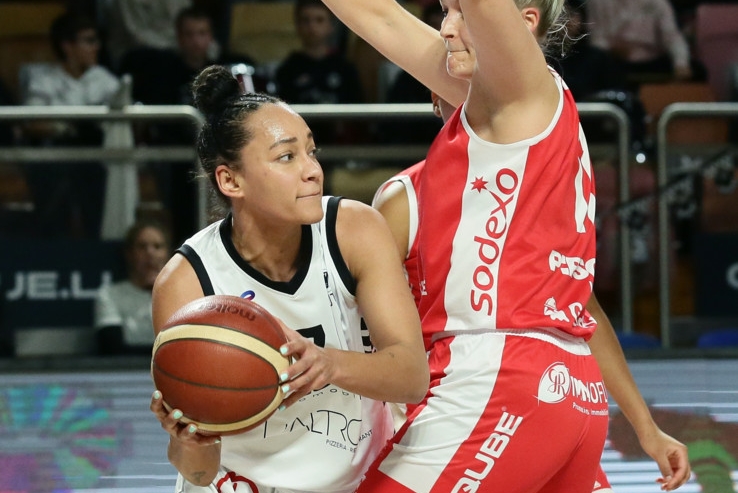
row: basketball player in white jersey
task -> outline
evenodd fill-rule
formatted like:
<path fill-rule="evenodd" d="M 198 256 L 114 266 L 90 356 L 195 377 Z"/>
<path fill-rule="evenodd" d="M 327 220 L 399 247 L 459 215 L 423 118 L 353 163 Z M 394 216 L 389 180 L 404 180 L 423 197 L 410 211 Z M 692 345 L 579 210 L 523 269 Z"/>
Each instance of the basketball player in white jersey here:
<path fill-rule="evenodd" d="M 674 453 L 678 463 L 688 464 L 687 450 L 685 446 L 661 430 L 656 424 L 633 379 L 611 324 L 593 293 L 586 307 L 598 323 L 597 330 L 588 342 L 598 360 L 607 387 L 617 403 L 622 403 L 621 410 L 631 419 L 641 440 L 641 447 L 654 458 L 666 475 L 672 474 L 669 458 Z M 395 238 L 400 256 L 404 259 L 403 266 L 416 302 L 419 303 L 421 294 L 418 276 L 417 255 L 418 198 L 420 183 L 425 161 L 421 161 L 392 177 L 379 187 L 372 204 L 385 217 Z M 435 94 L 431 94 L 434 114 L 445 121 L 453 114 L 455 109 Z M 612 493 L 612 488 L 604 471 L 600 465 L 591 493 Z M 430 347 L 430 337 L 425 337 L 426 348 Z"/>
<path fill-rule="evenodd" d="M 431 388 L 425 400 L 411 411 L 407 421 L 368 473 L 358 492 L 421 493 L 448 491 L 526 493 L 589 493 L 594 483 L 607 430 L 607 395 L 600 371 L 587 343 L 597 324 L 585 307 L 591 296 L 595 260 L 594 183 L 588 152 L 573 98 L 560 77 L 548 67 L 534 32 L 555 32 L 563 1 L 443 0 L 444 20 L 439 34 L 392 0 L 323 0 L 347 26 L 441 97 L 458 107 L 429 150 L 420 184 L 418 242 L 419 313 L 430 345 Z M 663 489 L 672 489 L 687 480 L 688 467 L 669 457 L 678 473 L 660 479 Z"/>
<path fill-rule="evenodd" d="M 179 472 L 176 492 L 249 493 L 352 492 L 393 431 L 391 410 L 383 401 L 420 402 L 428 387 L 428 371 L 418 316 L 389 230 L 378 211 L 358 202 L 322 196 L 323 177 L 311 131 L 302 118 L 280 100 L 264 94 L 241 94 L 238 83 L 224 67 L 205 68 L 194 83 L 195 102 L 206 118 L 197 146 L 203 170 L 230 212 L 186 241 L 164 268 L 153 289 L 154 328 L 158 332 L 171 314 L 186 303 L 209 294 L 227 294 L 252 299 L 281 319 L 288 340 L 281 353 L 296 360 L 281 377 L 286 398 L 281 408 L 259 427 L 238 435 L 218 437 L 199 434 L 196 426 L 180 423 L 181 411 L 167 412 L 161 403 L 167 397 L 156 391 L 150 407 L 170 436 L 168 457 Z M 369 330 L 363 334 L 360 323 L 362 315 Z"/>

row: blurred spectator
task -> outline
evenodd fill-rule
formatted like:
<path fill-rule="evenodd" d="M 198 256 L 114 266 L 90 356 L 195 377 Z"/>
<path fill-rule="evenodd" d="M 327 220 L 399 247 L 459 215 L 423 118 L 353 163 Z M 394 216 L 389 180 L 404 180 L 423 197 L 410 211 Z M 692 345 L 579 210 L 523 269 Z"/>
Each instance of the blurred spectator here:
<path fill-rule="evenodd" d="M 172 49 L 176 48 L 175 18 L 182 9 L 192 6 L 193 0 L 111 0 L 106 12 L 101 15 L 106 19 L 108 50 L 113 67 L 117 67 L 124 54 L 133 49 L 143 47 L 161 49 Z"/>
<path fill-rule="evenodd" d="M 570 89 L 577 102 L 609 102 L 622 108 L 630 117 L 632 138 L 635 146 L 640 148 L 645 137 L 645 112 L 637 94 L 629 89 L 625 74 L 624 63 L 611 52 L 593 45 L 589 29 L 592 25 L 587 20 L 584 0 L 567 0 L 566 5 L 568 16 L 566 24 L 567 50 L 560 59 L 549 59 L 549 63 L 557 69 Z M 611 142 L 617 139 L 617 128 L 609 119 L 593 118 L 584 118 L 582 124 L 589 140 L 594 142 L 605 141 Z"/>
<path fill-rule="evenodd" d="M 56 19 L 51 26 L 51 43 L 59 62 L 50 64 L 29 64 L 21 67 L 21 88 L 24 105 L 52 106 L 65 105 L 108 105 L 119 89 L 121 83 L 112 73 L 98 65 L 99 39 L 95 21 L 82 15 L 66 13 Z M 102 164 L 94 162 L 78 163 L 55 162 L 50 164 L 33 164 L 25 167 L 38 221 L 37 228 L 41 236 L 66 236 L 99 238 L 102 214 L 106 171 Z M 98 122 L 34 121 L 24 125 L 23 137 L 27 144 L 52 146 L 69 145 L 102 145 L 103 129 Z"/>
<path fill-rule="evenodd" d="M 214 58 L 212 20 L 206 11 L 197 7 L 187 7 L 180 11 L 173 22 L 176 31 L 177 49 L 137 48 L 127 53 L 121 61 L 119 72 L 131 74 L 133 81 L 133 101 L 156 105 L 167 105 L 192 104 L 190 85 L 195 76 L 205 67 L 212 64 L 224 64 L 243 63 L 253 66 L 254 62 L 247 56 L 231 57 L 226 55 Z M 172 225 L 175 242 L 183 241 L 196 231 L 197 189 L 193 179 L 195 163 L 164 162 L 155 164 L 157 184 L 167 209 L 178 212 L 172 215 L 174 221 Z M 149 144 L 164 145 L 194 145 L 196 128 L 190 124 L 168 122 L 147 125 L 138 129 L 138 140 Z M 257 88 L 263 90 L 267 84 L 261 82 Z"/>
<path fill-rule="evenodd" d="M 621 91 L 626 89 L 626 80 L 620 60 L 612 52 L 593 45 L 582 0 L 571 0 L 566 3 L 568 17 L 566 25 L 567 36 L 569 40 L 568 50 L 561 59 L 554 61 L 560 73 L 566 82 L 576 101 L 584 101 L 602 91 L 612 90 Z"/>
<path fill-rule="evenodd" d="M 189 7 L 180 11 L 172 22 L 176 32 L 177 46 L 171 49 L 157 49 L 149 47 L 141 47 L 128 52 L 121 61 L 119 73 L 130 73 L 133 78 L 133 100 L 148 104 L 192 104 L 190 84 L 196 75 L 208 65 L 217 64 L 226 65 L 240 63 L 254 66 L 255 62 L 247 55 L 239 55 L 221 54 L 219 49 L 215 49 L 212 25 L 212 20 L 206 11 L 198 7 Z M 178 135 L 161 136 L 167 142 L 175 141 L 183 142 L 180 131 Z M 257 89 L 264 90 L 266 85 L 263 81 Z M 194 138 L 194 132 L 187 137 L 188 142 Z M 160 139 L 154 135 L 155 142 Z"/>
<path fill-rule="evenodd" d="M 430 144 L 433 140 L 442 126 L 442 121 L 438 118 L 419 120 L 409 125 L 405 122 L 399 121 L 390 121 L 383 123 L 380 132 L 380 137 L 383 142 L 396 143 L 415 143 Z M 408 73 L 398 68 L 399 71 L 392 82 L 387 94 L 386 101 L 390 103 L 427 103 L 431 98 L 431 93 L 427 88 Z M 443 19 L 443 11 L 439 2 L 430 2 L 423 9 L 421 18 L 427 24 L 439 30 Z"/>
<path fill-rule="evenodd" d="M 636 87 L 639 82 L 652 79 L 661 80 L 700 80 L 705 78 L 704 68 L 697 61 L 692 59 L 689 46 L 676 21 L 674 9 L 668 0 L 590 0 L 586 5 L 588 18 L 591 23 L 591 42 L 594 47 L 609 51 L 622 61 L 628 81 Z"/>
<path fill-rule="evenodd" d="M 363 95 L 357 68 L 337 50 L 334 42 L 337 22 L 331 11 L 319 0 L 295 0 L 294 20 L 297 34 L 301 42 L 301 49 L 293 52 L 278 66 L 275 75 L 276 93 L 289 104 L 328 104 L 363 103 Z M 356 139 L 356 127 L 340 124 L 346 122 L 310 122 L 318 144 L 352 141 Z"/>
<path fill-rule="evenodd" d="M 129 228 L 124 243 L 124 252 L 128 275 L 127 279 L 100 288 L 94 306 L 94 325 L 98 347 L 98 353 L 103 355 L 118 354 L 150 354 L 154 338 L 151 310 L 152 292 L 154 281 L 170 255 L 170 246 L 167 232 L 158 222 L 142 219 Z"/>

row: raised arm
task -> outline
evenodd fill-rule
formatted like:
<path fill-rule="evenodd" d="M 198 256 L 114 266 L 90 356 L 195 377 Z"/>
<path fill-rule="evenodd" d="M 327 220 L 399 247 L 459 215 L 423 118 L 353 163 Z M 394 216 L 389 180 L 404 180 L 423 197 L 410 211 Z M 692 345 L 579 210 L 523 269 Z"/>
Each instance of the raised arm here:
<path fill-rule="evenodd" d="M 345 25 L 390 60 L 448 101 L 458 106 L 466 99 L 469 85 L 461 80 L 450 77 L 446 70 L 446 47 L 438 31 L 421 21 L 394 0 L 322 0 Z"/>
<path fill-rule="evenodd" d="M 479 91 L 480 100 L 484 98 L 496 105 L 504 105 L 511 101 L 529 100 L 533 95 L 537 98 L 547 94 L 545 90 L 551 91 L 554 86 L 536 35 L 544 35 L 547 28 L 543 13 L 539 8 L 525 7 L 521 11 L 513 0 L 443 0 L 451 7 L 458 1 L 476 59 L 478 72 L 472 79 L 472 94 Z M 447 16 L 455 15 L 454 10 L 450 7 Z M 442 28 L 441 34 L 446 34 Z"/>

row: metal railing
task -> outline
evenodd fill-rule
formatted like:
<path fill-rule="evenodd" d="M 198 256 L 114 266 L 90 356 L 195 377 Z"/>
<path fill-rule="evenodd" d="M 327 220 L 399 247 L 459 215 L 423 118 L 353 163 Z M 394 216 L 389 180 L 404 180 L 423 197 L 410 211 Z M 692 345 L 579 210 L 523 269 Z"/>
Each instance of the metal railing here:
<path fill-rule="evenodd" d="M 0 121 L 49 120 L 82 120 L 135 122 L 140 121 L 185 120 L 199 127 L 205 122 L 202 114 L 193 107 L 185 105 L 161 106 L 128 105 L 118 108 L 103 106 L 59 106 L 55 107 L 23 106 L 0 107 Z M 79 161 L 123 161 L 140 162 L 149 160 L 164 161 L 194 161 L 196 157 L 194 146 L 74 148 L 5 147 L 0 150 L 3 161 L 29 162 L 74 160 Z M 337 118 L 374 120 L 434 118 L 430 103 L 411 104 L 292 105 L 293 109 L 308 120 Z M 629 172 L 630 122 L 624 110 L 612 103 L 578 103 L 580 118 L 609 118 L 617 124 L 617 141 L 614 145 L 617 153 L 619 201 L 625 204 L 629 199 Z M 322 158 L 334 160 L 362 159 L 375 160 L 406 160 L 410 164 L 425 157 L 428 145 L 344 145 L 340 146 L 326 146 L 321 154 Z M 620 221 L 620 242 L 622 331 L 632 332 L 632 290 L 629 231 L 626 222 Z M 201 181 L 199 187 L 197 224 L 203 228 L 208 222 L 208 184 Z"/>
<path fill-rule="evenodd" d="M 721 102 L 717 103 L 696 103 L 672 103 L 664 109 L 657 123 L 656 149 L 657 153 L 657 182 L 659 190 L 663 190 L 667 185 L 669 178 L 669 170 L 667 164 L 669 145 L 667 134 L 669 124 L 676 119 L 689 117 L 693 118 L 716 117 L 738 117 L 738 103 Z M 668 194 L 660 193 L 658 197 L 658 246 L 659 268 L 659 317 L 661 341 L 663 348 L 671 348 L 670 320 L 671 316 L 671 309 L 670 262 L 671 254 L 669 246 L 669 228 Z"/>

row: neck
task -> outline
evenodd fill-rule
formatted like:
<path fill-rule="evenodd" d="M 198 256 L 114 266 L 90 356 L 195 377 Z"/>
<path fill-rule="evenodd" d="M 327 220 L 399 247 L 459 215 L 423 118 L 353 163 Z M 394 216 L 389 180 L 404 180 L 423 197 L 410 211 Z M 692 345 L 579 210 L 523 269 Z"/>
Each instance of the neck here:
<path fill-rule="evenodd" d="M 330 54 L 331 50 L 329 46 L 325 45 L 317 45 L 315 46 L 308 46 L 303 49 L 305 53 L 312 58 L 317 59 L 323 58 Z"/>
<path fill-rule="evenodd" d="M 185 64 L 191 69 L 195 71 L 199 71 L 203 69 L 207 65 L 209 61 L 207 57 L 191 56 L 187 56 L 183 55 L 183 60 Z"/>
<path fill-rule="evenodd" d="M 273 228 L 260 228 L 243 224 L 239 224 L 234 221 L 232 228 L 231 239 L 239 255 L 254 268 L 273 281 L 286 282 L 292 279 L 302 262 L 300 255 L 300 249 L 302 237 L 302 229 L 300 225 L 277 231 Z"/>
<path fill-rule="evenodd" d="M 62 65 L 67 73 L 74 78 L 77 79 L 81 78 L 86 71 L 89 67 L 86 67 L 74 62 L 69 60 L 65 60 Z"/>

